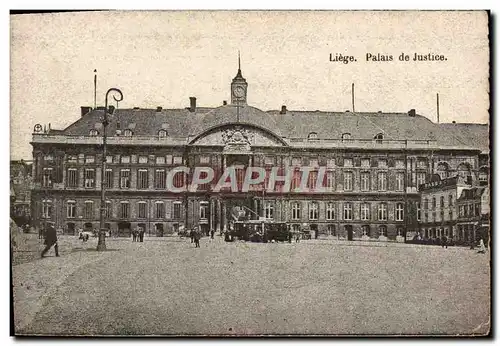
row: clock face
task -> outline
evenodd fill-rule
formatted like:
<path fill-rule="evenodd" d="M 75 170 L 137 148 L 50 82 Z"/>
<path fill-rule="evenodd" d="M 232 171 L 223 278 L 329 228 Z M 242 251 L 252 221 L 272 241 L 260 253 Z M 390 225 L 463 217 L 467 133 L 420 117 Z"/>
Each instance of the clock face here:
<path fill-rule="evenodd" d="M 244 96 L 244 88 L 241 86 L 236 86 L 234 89 L 233 93 L 236 97 L 240 98 Z"/>

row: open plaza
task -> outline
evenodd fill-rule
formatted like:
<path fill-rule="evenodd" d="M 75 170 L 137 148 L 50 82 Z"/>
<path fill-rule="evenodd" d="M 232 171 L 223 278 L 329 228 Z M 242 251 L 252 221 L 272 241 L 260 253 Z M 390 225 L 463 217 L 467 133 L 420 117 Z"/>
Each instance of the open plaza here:
<path fill-rule="evenodd" d="M 129 238 L 106 238 L 108 252 L 95 252 L 97 238 L 83 242 L 76 236 L 59 236 L 59 250 L 61 257 L 55 257 L 52 249 L 43 260 L 39 255 L 43 246 L 37 235 L 18 233 L 14 238 L 12 275 L 16 334 L 67 335 L 114 335 L 173 334 L 206 335 L 305 334 L 428 334 L 439 335 L 487 334 L 490 328 L 490 253 L 481 254 L 466 247 L 447 247 L 386 242 L 341 241 L 327 237 L 290 243 L 276 243 L 226 242 L 217 234 L 213 240 L 203 236 L 200 248 L 195 248 L 188 237 L 146 237 L 144 242 L 134 242 Z"/>

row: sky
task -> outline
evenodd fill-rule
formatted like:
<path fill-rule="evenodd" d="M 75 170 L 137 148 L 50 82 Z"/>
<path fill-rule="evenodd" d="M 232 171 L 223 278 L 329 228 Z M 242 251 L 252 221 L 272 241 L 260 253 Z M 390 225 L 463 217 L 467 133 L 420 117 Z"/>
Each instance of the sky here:
<path fill-rule="evenodd" d="M 436 94 L 439 93 L 440 121 L 487 123 L 489 103 L 489 61 L 488 20 L 486 12 L 455 11 L 451 12 L 423 11 L 414 12 L 256 11 L 115 11 L 25 15 L 11 15 L 10 90 L 10 131 L 11 159 L 31 159 L 31 137 L 34 125 L 51 123 L 52 128 L 63 129 L 80 118 L 80 106 L 92 106 L 94 94 L 94 68 L 98 70 L 97 105 L 104 105 L 105 92 L 112 87 L 121 88 L 124 98 L 118 107 L 165 108 L 183 108 L 189 106 L 189 96 L 195 96 L 199 106 L 213 107 L 221 105 L 223 100 L 230 100 L 230 84 L 238 69 L 238 50 L 241 54 L 242 72 L 248 83 L 248 103 L 263 110 L 278 109 L 283 105 L 292 110 L 344 111 L 352 108 L 350 84 L 355 83 L 355 111 L 405 112 L 413 108 L 420 114 L 436 122 Z M 418 62 L 411 61 L 415 53 L 444 55 L 447 60 Z M 357 61 L 346 64 L 330 61 L 330 54 L 352 55 Z M 366 61 L 366 53 L 393 56 L 393 61 Z M 409 54 L 410 62 L 401 62 L 398 58 L 401 53 Z"/>

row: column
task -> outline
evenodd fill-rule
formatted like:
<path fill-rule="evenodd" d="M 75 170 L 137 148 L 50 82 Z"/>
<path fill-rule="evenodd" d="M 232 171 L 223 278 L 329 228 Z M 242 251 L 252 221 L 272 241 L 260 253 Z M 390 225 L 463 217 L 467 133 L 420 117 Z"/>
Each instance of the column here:
<path fill-rule="evenodd" d="M 221 203 L 220 199 L 216 199 L 216 221 L 216 231 L 220 233 L 221 231 Z"/>
<path fill-rule="evenodd" d="M 223 229 L 225 233 L 228 229 L 227 224 L 227 213 L 226 205 L 225 201 L 222 201 L 222 219 L 221 217 L 223 224 Z"/>

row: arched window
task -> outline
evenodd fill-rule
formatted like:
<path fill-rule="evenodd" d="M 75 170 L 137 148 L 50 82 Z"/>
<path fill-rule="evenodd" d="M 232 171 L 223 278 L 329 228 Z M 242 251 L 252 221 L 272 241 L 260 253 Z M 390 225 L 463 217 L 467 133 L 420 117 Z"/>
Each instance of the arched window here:
<path fill-rule="evenodd" d="M 384 138 L 384 137 L 383 133 L 379 133 L 375 135 L 374 138 L 377 144 L 378 143 L 382 143 L 382 142 Z"/>
<path fill-rule="evenodd" d="M 99 132 L 95 129 L 91 129 L 89 133 L 90 136 L 98 136 L 99 134 Z"/>
<path fill-rule="evenodd" d="M 437 167 L 436 172 L 440 177 L 442 179 L 444 179 L 448 177 L 449 175 L 449 165 L 446 163 L 444 162 L 440 162 Z"/>
<path fill-rule="evenodd" d="M 168 132 L 164 129 L 162 129 L 158 131 L 158 137 L 161 138 L 166 138 L 168 136 Z"/>
<path fill-rule="evenodd" d="M 347 140 L 351 140 L 352 138 L 352 137 L 350 133 L 343 133 L 341 139 L 342 137 L 342 141 Z"/>
<path fill-rule="evenodd" d="M 461 163 L 457 168 L 457 175 L 462 178 L 467 179 L 470 175 L 471 177 L 471 169 L 469 164 L 467 163 Z"/>
<path fill-rule="evenodd" d="M 380 225 L 378 229 L 379 231 L 379 236 L 383 237 L 387 236 L 387 227 L 385 225 L 381 225 L 381 227 Z"/>
<path fill-rule="evenodd" d="M 318 136 L 316 132 L 311 132 L 310 134 L 309 132 L 308 139 L 309 140 L 314 140 L 318 139 Z"/>
<path fill-rule="evenodd" d="M 128 129 L 126 129 L 123 131 L 123 135 L 127 137 L 131 137 L 133 134 L 132 130 Z"/>

